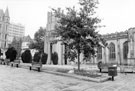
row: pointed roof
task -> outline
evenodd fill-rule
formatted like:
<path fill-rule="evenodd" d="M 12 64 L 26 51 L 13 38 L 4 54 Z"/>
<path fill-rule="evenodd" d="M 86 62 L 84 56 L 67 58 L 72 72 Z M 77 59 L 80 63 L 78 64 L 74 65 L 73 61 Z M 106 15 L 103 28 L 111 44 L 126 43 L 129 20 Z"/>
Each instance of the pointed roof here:
<path fill-rule="evenodd" d="M 32 42 L 33 41 L 29 35 L 28 36 L 24 36 L 22 41 L 25 42 Z"/>
<path fill-rule="evenodd" d="M 5 16 L 8 17 L 9 17 L 9 14 L 8 7 L 7 7 L 5 12 Z"/>

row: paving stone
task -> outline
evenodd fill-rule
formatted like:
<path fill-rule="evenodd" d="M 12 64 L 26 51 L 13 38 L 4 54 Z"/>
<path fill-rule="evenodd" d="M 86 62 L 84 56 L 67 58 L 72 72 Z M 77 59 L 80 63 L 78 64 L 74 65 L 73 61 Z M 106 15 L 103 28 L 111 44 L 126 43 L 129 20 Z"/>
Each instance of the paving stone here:
<path fill-rule="evenodd" d="M 44 73 L 46 72 L 29 71 L 29 69 L 19 68 L 18 68 L 7 66 L 0 65 L 0 91 L 134 91 L 135 87 L 135 74 L 126 74 L 128 75 L 123 74 L 119 74 L 117 75 L 119 76 L 115 77 L 115 81 L 109 81 L 101 83 L 90 82 L 77 79 L 76 79 L 70 77 L 60 76 L 52 74 Z"/>

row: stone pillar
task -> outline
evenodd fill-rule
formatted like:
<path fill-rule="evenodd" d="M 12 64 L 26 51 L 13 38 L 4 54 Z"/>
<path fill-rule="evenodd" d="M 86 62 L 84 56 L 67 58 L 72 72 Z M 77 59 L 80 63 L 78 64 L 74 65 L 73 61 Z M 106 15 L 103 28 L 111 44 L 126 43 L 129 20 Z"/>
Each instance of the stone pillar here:
<path fill-rule="evenodd" d="M 51 53 L 50 46 L 50 42 L 47 43 L 47 49 L 48 47 L 47 52 L 48 55 L 47 64 L 51 64 Z"/>
<path fill-rule="evenodd" d="M 50 44 L 49 39 L 50 41 L 48 34 L 45 35 L 44 44 L 44 52 L 48 54 L 47 63 L 48 64 L 52 63 L 51 62 L 51 58 L 50 49 Z"/>
<path fill-rule="evenodd" d="M 103 52 L 103 56 L 102 56 L 105 64 L 106 62 L 107 64 L 107 60 L 106 55 L 107 57 L 106 53 L 107 55 L 106 47 L 102 48 L 104 49 Z"/>
<path fill-rule="evenodd" d="M 109 63 L 110 63 L 109 58 L 109 50 L 110 49 L 106 48 L 106 62 Z"/>
<path fill-rule="evenodd" d="M 128 64 L 134 64 L 135 53 L 134 52 L 134 45 L 135 47 L 134 42 L 134 33 L 133 29 L 129 29 L 128 32 L 128 36 L 129 44 L 128 42 L 129 47 L 128 58 Z"/>
<path fill-rule="evenodd" d="M 47 53 L 47 48 L 48 50 L 47 45 L 48 47 L 47 42 L 47 36 L 45 36 L 44 41 L 44 52 Z"/>
<path fill-rule="evenodd" d="M 64 45 L 61 45 L 61 61 L 62 65 L 65 65 L 65 60 L 64 57 L 65 59 L 64 55 L 64 51 L 65 53 L 64 49 Z"/>

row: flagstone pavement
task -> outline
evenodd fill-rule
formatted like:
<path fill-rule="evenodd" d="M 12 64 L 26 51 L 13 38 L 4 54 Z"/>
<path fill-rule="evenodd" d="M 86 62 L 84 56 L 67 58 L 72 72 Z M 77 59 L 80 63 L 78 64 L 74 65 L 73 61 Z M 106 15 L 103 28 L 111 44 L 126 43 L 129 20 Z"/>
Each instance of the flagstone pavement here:
<path fill-rule="evenodd" d="M 21 68 L 17 68 L 4 65 L 0 65 L 0 91 L 135 91 L 135 74 L 126 74 L 128 75 L 118 73 L 118 75 L 119 76 L 115 77 L 115 81 L 108 81 L 100 83 L 93 82 L 87 81 L 85 81 L 68 77 L 60 76 L 43 72 L 38 72 L 33 70 L 31 71 L 27 69 Z"/>

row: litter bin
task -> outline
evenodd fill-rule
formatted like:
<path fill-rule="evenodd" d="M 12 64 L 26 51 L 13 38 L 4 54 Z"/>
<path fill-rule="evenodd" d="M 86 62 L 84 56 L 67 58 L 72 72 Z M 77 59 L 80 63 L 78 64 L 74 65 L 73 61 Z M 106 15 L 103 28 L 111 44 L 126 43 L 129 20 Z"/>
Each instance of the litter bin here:
<path fill-rule="evenodd" d="M 117 76 L 117 65 L 113 65 L 113 66 L 108 67 L 108 75 L 111 76 L 112 76 L 112 81 L 114 81 L 114 76 Z"/>

